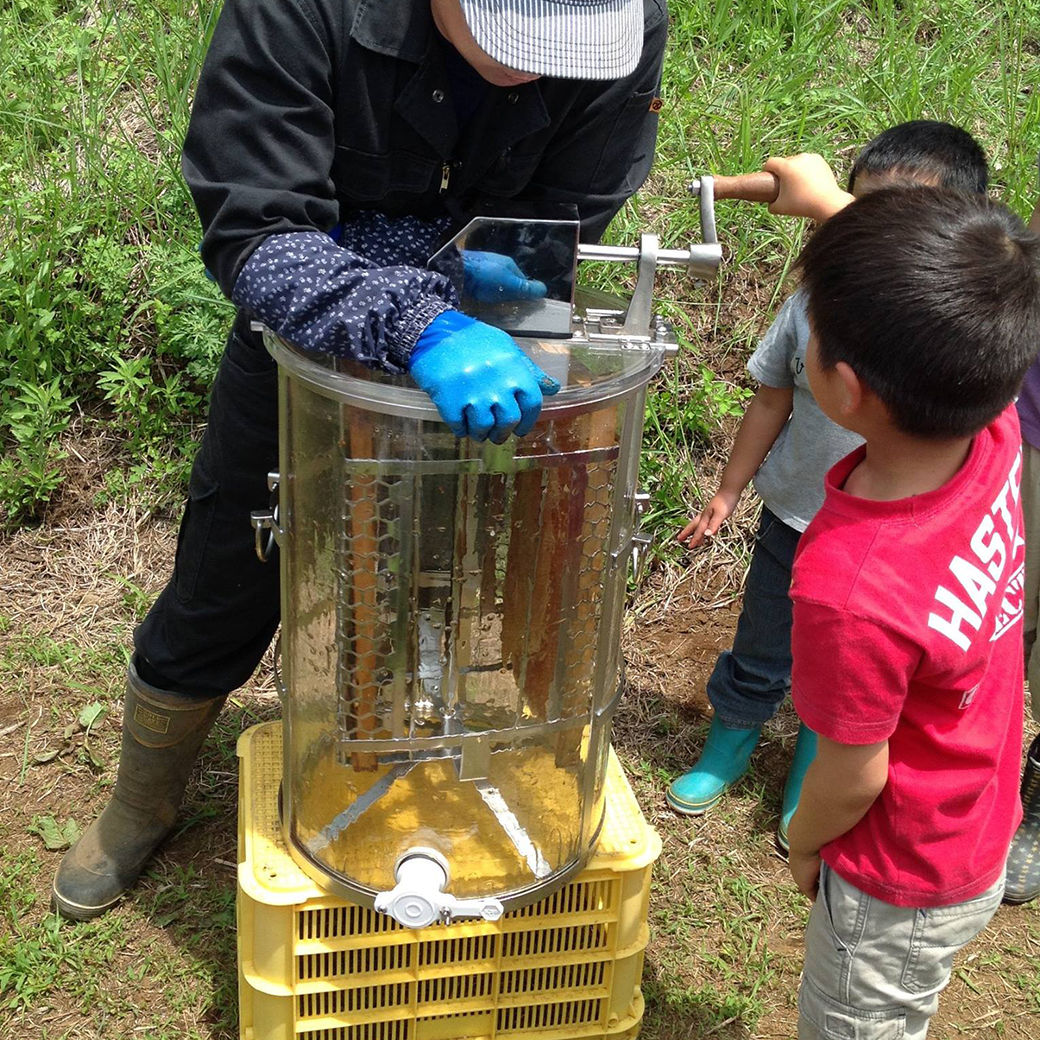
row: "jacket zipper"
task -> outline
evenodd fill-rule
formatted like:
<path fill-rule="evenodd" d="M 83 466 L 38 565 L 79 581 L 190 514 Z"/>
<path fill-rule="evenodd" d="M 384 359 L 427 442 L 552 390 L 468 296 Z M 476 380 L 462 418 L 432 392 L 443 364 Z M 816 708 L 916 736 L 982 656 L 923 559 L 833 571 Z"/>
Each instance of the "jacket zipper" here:
<path fill-rule="evenodd" d="M 453 170 L 457 170 L 461 165 L 460 160 L 451 160 L 443 163 L 441 171 L 440 193 L 444 193 L 448 188 Z"/>

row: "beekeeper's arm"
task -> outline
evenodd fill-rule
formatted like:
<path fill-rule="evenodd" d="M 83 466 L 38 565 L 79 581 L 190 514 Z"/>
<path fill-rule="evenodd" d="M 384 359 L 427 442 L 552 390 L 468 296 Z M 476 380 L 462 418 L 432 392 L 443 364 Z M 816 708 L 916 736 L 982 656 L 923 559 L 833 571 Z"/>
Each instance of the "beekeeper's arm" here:
<path fill-rule="evenodd" d="M 305 348 L 349 357 L 396 371 L 408 370 L 431 395 L 444 418 L 459 436 L 502 438 L 517 427 L 528 429 L 540 410 L 543 388 L 520 351 L 504 333 L 456 314 L 454 289 L 447 278 L 421 267 L 398 263 L 382 266 L 361 253 L 338 246 L 326 235 L 339 218 L 331 172 L 335 150 L 331 48 L 315 13 L 305 16 L 307 0 L 226 0 L 199 83 L 181 164 L 204 226 L 203 258 L 224 293 L 283 337 Z M 413 371 L 413 355 L 422 340 L 423 365 Z M 386 223 L 385 233 L 392 233 L 397 221 Z"/>

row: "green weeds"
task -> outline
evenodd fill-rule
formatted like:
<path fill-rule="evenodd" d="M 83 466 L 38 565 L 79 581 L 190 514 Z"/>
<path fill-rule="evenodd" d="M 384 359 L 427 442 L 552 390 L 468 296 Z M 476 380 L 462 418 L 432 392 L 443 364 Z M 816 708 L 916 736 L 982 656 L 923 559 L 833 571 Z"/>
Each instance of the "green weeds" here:
<path fill-rule="evenodd" d="M 0 175 L 9 187 L 0 214 L 0 430 L 7 449 L 0 467 L 0 524 L 11 526 L 35 518 L 58 490 L 63 474 L 60 440 L 71 415 L 84 412 L 87 426 L 109 429 L 123 441 L 123 455 L 99 495 L 158 499 L 180 490 L 193 454 L 193 434 L 221 346 L 230 307 L 204 275 L 195 249 L 200 230 L 179 170 L 179 149 L 190 112 L 192 90 L 219 8 L 219 0 L 144 0 L 100 6 L 78 0 L 17 1 L 0 9 Z M 699 238 L 698 217 L 685 186 L 697 173 L 754 170 L 772 153 L 819 150 L 844 174 L 856 149 L 886 125 L 923 115 L 960 122 L 978 135 L 992 157 L 995 192 L 1021 212 L 1031 207 L 1034 193 L 1031 152 L 1040 131 L 1040 96 L 1036 72 L 1038 0 L 931 4 L 902 0 L 758 3 L 753 0 L 685 0 L 674 4 L 657 162 L 648 186 L 621 213 L 609 233 L 614 241 L 634 242 L 640 230 L 653 229 L 670 245 Z M 743 408 L 742 360 L 786 291 L 781 282 L 802 240 L 799 224 L 740 203 L 721 203 L 717 213 L 728 264 L 720 284 L 696 289 L 672 278 L 663 286 L 661 306 L 678 324 L 685 354 L 651 398 L 643 481 L 656 498 L 649 524 L 673 525 L 711 493 L 697 478 L 698 459 L 726 419 Z M 623 292 L 631 272 L 600 267 L 587 277 L 603 287 Z M 737 321 L 725 304 L 736 291 L 750 304 Z M 753 284 L 734 283 L 753 271 Z"/>
<path fill-rule="evenodd" d="M 4 908 L 0 931 L 0 1012 L 28 1007 L 43 996 L 62 988 L 86 1007 L 100 984 L 99 969 L 110 963 L 121 946 L 122 919 L 110 916 L 103 925 L 90 926 L 89 941 L 82 941 L 88 926 L 66 926 L 52 913 L 42 916 L 35 912 L 37 899 L 33 883 L 41 869 L 35 853 L 30 850 L 14 854 L 0 853 L 0 907 Z"/>
<path fill-rule="evenodd" d="M 46 503 L 61 481 L 59 464 L 66 454 L 58 447 L 58 439 L 67 427 L 73 398 L 64 396 L 60 378 L 54 377 L 47 381 L 31 382 L 16 378 L 6 379 L 9 395 L 3 418 L 12 442 L 11 449 L 0 461 L 0 497 L 13 517 L 29 516 L 39 505 Z"/>
<path fill-rule="evenodd" d="M 146 467 L 114 490 L 160 494 L 180 486 L 193 452 L 191 425 L 198 418 L 219 349 L 228 307 L 206 277 L 194 248 L 200 231 L 179 171 L 178 153 L 187 120 L 190 94 L 219 5 L 211 0 L 163 0 L 99 6 L 74 2 L 16 3 L 0 8 L 0 76 L 6 87 L 0 106 L 0 175 L 8 184 L 0 210 L 0 386 L 0 434 L 11 448 L 0 467 L 0 524 L 11 526 L 34 518 L 55 492 L 61 479 L 59 439 L 73 409 L 85 412 L 88 426 L 108 428 L 123 440 L 125 466 Z"/>

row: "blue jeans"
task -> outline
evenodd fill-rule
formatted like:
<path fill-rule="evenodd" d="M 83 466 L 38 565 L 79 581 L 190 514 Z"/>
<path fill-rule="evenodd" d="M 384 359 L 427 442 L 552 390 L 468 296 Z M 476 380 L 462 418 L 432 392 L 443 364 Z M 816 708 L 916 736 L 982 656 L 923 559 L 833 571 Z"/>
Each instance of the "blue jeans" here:
<path fill-rule="evenodd" d="M 707 685 L 707 695 L 721 723 L 730 729 L 750 729 L 767 721 L 775 714 L 790 687 L 792 609 L 789 594 L 793 561 L 800 534 L 764 507 L 747 580 L 733 648 L 720 655 Z"/>

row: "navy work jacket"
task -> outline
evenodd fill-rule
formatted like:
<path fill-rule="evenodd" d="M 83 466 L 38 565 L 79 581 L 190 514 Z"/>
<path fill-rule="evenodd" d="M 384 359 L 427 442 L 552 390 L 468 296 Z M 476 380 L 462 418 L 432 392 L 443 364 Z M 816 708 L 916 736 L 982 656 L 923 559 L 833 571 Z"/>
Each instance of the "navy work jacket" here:
<path fill-rule="evenodd" d="M 226 0 L 204 65 L 183 152 L 183 171 L 204 224 L 203 259 L 227 296 L 252 251 L 272 233 L 327 230 L 364 210 L 429 219 L 451 216 L 458 223 L 488 200 L 514 200 L 577 210 L 584 240 L 597 240 L 621 205 L 643 182 L 651 166 L 657 127 L 656 111 L 667 23 L 665 0 L 645 0 L 644 52 L 635 71 L 617 82 L 542 79 L 513 88 L 490 87 L 461 135 L 458 127 L 441 44 L 427 0 Z"/>

